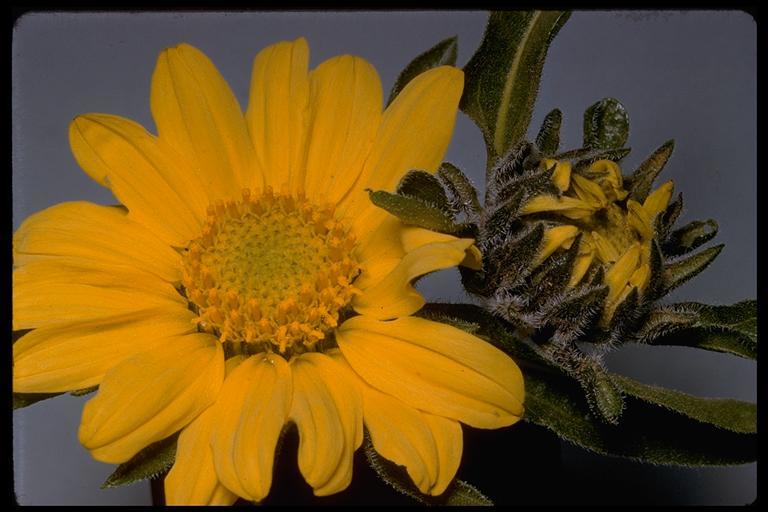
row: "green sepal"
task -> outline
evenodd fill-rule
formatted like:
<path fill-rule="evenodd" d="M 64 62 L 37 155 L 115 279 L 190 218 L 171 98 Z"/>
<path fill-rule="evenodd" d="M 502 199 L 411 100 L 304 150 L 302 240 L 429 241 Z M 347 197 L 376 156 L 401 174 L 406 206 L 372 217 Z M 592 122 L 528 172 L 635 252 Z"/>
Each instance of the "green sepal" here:
<path fill-rule="evenodd" d="M 411 170 L 401 178 L 396 190 L 397 194 L 416 198 L 421 200 L 428 204 L 432 204 L 441 210 L 448 212 L 450 208 L 449 202 L 444 189 L 440 181 L 432 174 L 425 171 L 417 170 Z"/>
<path fill-rule="evenodd" d="M 460 107 L 480 128 L 487 146 L 489 167 L 499 155 L 505 154 L 510 147 L 525 138 L 531 118 L 546 54 L 553 39 L 571 14 L 561 11 L 507 11 L 491 13 L 481 44 L 465 67 L 465 85 Z"/>
<path fill-rule="evenodd" d="M 566 160 L 570 161 L 574 172 L 580 172 L 589 167 L 594 162 L 598 160 L 610 160 L 615 162 L 619 162 L 631 152 L 631 148 L 617 148 L 613 149 L 584 149 L 570 150 L 554 156 L 559 160 Z"/>
<path fill-rule="evenodd" d="M 479 214 L 482 210 L 477 191 L 467 176 L 456 166 L 448 162 L 443 162 L 440 167 L 437 173 L 438 178 L 442 181 L 453 197 L 454 201 L 454 207 L 459 210 L 464 212 L 468 215 L 475 216 Z"/>
<path fill-rule="evenodd" d="M 725 244 L 720 244 L 701 251 L 683 260 L 665 265 L 664 270 L 664 295 L 697 275 L 707 267 L 719 255 Z"/>
<path fill-rule="evenodd" d="M 625 407 L 625 403 L 622 391 L 619 387 L 611 378 L 604 368 L 595 363 L 594 364 L 586 365 L 580 374 L 579 382 L 581 384 L 591 410 L 598 415 L 601 420 L 614 425 L 618 425 L 620 417 Z"/>
<path fill-rule="evenodd" d="M 562 123 L 562 112 L 558 109 L 554 109 L 547 114 L 535 139 L 536 145 L 543 155 L 554 155 L 558 150 L 560 142 L 560 131 Z"/>
<path fill-rule="evenodd" d="M 41 401 L 56 397 L 61 395 L 64 393 L 17 393 L 13 392 L 13 410 L 24 408 Z"/>
<path fill-rule="evenodd" d="M 503 244 L 498 250 L 501 254 L 489 256 L 487 264 L 492 273 L 500 277 L 496 287 L 502 290 L 520 285 L 522 279 L 531 274 L 530 264 L 536 256 L 544 236 L 544 227 L 540 222 L 518 237 Z M 490 268 L 492 264 L 494 268 Z"/>
<path fill-rule="evenodd" d="M 595 320 L 597 316 L 602 310 L 609 291 L 607 286 L 582 286 L 576 288 L 545 310 L 546 317 L 545 324 L 554 328 L 554 335 L 564 341 L 574 341 L 581 333 L 586 332 L 588 328 Z"/>
<path fill-rule="evenodd" d="M 140 451 L 128 461 L 119 465 L 101 486 L 102 489 L 127 485 L 142 480 L 154 478 L 169 469 L 175 461 L 178 433 L 150 445 Z"/>
<path fill-rule="evenodd" d="M 757 413 L 755 404 L 732 399 L 702 398 L 673 390 L 641 383 L 627 377 L 613 374 L 611 378 L 626 394 L 631 395 L 652 404 L 658 405 L 701 422 L 710 424 L 723 429 L 738 433 L 746 434 L 757 433 Z"/>
<path fill-rule="evenodd" d="M 678 229 L 669 234 L 662 244 L 662 249 L 665 255 L 674 257 L 689 253 L 715 237 L 718 231 L 718 225 L 716 221 L 712 219 L 704 221 L 693 221 Z"/>
<path fill-rule="evenodd" d="M 751 359 L 757 359 L 757 302 L 753 300 L 746 300 L 730 306 L 716 306 L 693 303 L 676 304 L 653 312 L 640 335 L 641 342 L 657 345 L 687 346 L 731 354 Z"/>
<path fill-rule="evenodd" d="M 430 204 L 419 198 L 394 194 L 384 191 L 369 191 L 369 197 L 374 204 L 401 219 L 405 224 L 412 225 L 444 233 L 456 233 L 466 226 L 454 223 L 451 215 L 434 204 Z"/>
<path fill-rule="evenodd" d="M 757 436 L 753 434 L 742 434 L 724 430 L 630 396 L 625 397 L 626 407 L 618 425 L 605 424 L 595 419 L 577 383 L 569 378 L 549 372 L 545 373 L 529 368 L 525 374 L 526 392 L 524 419 L 552 430 L 560 437 L 588 450 L 605 455 L 625 457 L 647 463 L 680 466 L 714 466 L 743 464 L 756 460 L 757 450 Z"/>
<path fill-rule="evenodd" d="M 673 200 L 656 220 L 656 230 L 659 235 L 659 239 L 664 240 L 668 235 L 670 231 L 682 212 L 683 206 L 683 194 L 679 193 L 674 201 Z"/>
<path fill-rule="evenodd" d="M 674 140 L 669 140 L 663 144 L 647 159 L 638 167 L 628 179 L 630 197 L 638 202 L 643 203 L 649 194 L 654 181 L 666 164 L 672 153 L 674 148 Z"/>
<path fill-rule="evenodd" d="M 394 84 L 386 104 L 389 105 L 408 83 L 414 78 L 420 74 L 433 68 L 445 65 L 455 66 L 457 56 L 457 37 L 455 36 L 441 41 L 431 48 L 422 53 L 413 59 L 400 73 Z"/>
<path fill-rule="evenodd" d="M 583 126 L 583 147 L 591 149 L 617 149 L 622 147 L 628 139 L 629 131 L 629 117 L 623 105 L 617 100 L 613 98 L 605 98 L 590 106 L 584 113 Z"/>

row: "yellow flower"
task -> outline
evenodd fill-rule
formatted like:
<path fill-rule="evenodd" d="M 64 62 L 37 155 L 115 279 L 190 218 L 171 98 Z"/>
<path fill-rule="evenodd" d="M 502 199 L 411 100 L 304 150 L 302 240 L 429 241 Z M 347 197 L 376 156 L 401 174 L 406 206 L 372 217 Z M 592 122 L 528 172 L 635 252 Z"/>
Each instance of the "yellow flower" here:
<path fill-rule="evenodd" d="M 608 286 L 609 291 L 602 317 L 604 323 L 610 320 L 616 307 L 635 289 L 642 292 L 650 280 L 650 259 L 654 220 L 667 206 L 673 191 L 673 181 L 665 183 L 647 197 L 643 204 L 627 198 L 628 193 L 623 186 L 623 179 L 619 166 L 611 160 L 594 161 L 582 175 L 572 171 L 570 162 L 543 158 L 541 167 L 552 169 L 552 181 L 560 192 L 559 196 L 547 195 L 535 196 L 523 206 L 522 213 L 526 215 L 542 214 L 549 215 L 560 224 L 545 230 L 543 243 L 535 262 L 539 264 L 557 250 L 570 248 L 579 233 L 583 233 L 569 284 L 573 286 L 581 282 L 593 263 L 601 264 L 605 270 L 604 281 Z"/>
<path fill-rule="evenodd" d="M 78 438 L 98 461 L 124 463 L 146 446 L 180 431 L 175 463 L 165 482 L 168 503 L 229 504 L 239 497 L 259 502 L 269 493 L 277 438 L 288 421 L 296 424 L 300 435 L 299 470 L 318 496 L 345 490 L 352 478 L 352 455 L 362 442 L 364 425 L 380 455 L 405 467 L 422 493 L 442 494 L 457 471 L 462 452 L 461 422 L 477 428 L 498 428 L 516 423 L 524 411 L 521 371 L 508 356 L 482 340 L 453 327 L 411 316 L 426 302 L 411 284 L 416 277 L 476 258 L 473 241 L 406 226 L 369 202 L 365 189 L 393 189 L 402 175 L 414 167 L 435 172 L 448 146 L 463 85 L 463 72 L 448 65 L 427 71 L 411 81 L 384 112 L 378 74 L 366 60 L 346 55 L 330 59 L 309 72 L 307 43 L 300 39 L 267 47 L 255 59 L 246 115 L 220 74 L 201 52 L 184 44 L 161 53 L 152 80 L 151 107 L 158 133 L 156 137 L 132 121 L 111 115 L 87 114 L 72 121 L 69 138 L 76 160 L 91 177 L 111 190 L 122 206 L 110 207 L 75 201 L 54 206 L 27 219 L 14 235 L 14 329 L 33 329 L 14 344 L 14 392 L 29 393 L 69 391 L 99 385 L 98 393 L 84 407 Z"/>

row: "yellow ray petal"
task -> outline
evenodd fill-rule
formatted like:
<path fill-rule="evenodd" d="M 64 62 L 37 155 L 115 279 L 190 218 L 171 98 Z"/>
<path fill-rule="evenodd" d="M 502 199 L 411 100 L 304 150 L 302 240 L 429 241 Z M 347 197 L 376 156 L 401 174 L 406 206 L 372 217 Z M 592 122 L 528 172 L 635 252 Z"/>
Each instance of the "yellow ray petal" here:
<path fill-rule="evenodd" d="M 575 220 L 586 218 L 592 215 L 597 210 L 593 206 L 579 199 L 565 196 L 559 198 L 554 196 L 536 196 L 526 203 L 521 210 L 521 215 L 547 212 L 551 212 L 559 214 Z"/>
<path fill-rule="evenodd" d="M 581 244 L 580 251 L 576 258 L 573 268 L 571 277 L 569 281 L 569 286 L 575 286 L 581 281 L 586 274 L 594 258 L 594 251 L 590 248 L 582 252 L 582 248 L 584 248 L 586 242 L 583 240 Z"/>
<path fill-rule="evenodd" d="M 633 273 L 637 270 L 640 257 L 640 246 L 634 243 L 611 267 L 606 273 L 604 281 L 609 287 L 609 294 L 607 298 L 607 302 L 614 302 L 624 289 Z"/>
<path fill-rule="evenodd" d="M 608 204 L 608 200 L 600 185 L 575 173 L 572 177 L 572 183 L 574 191 L 580 199 L 595 209 L 603 208 Z"/>
<path fill-rule="evenodd" d="M 589 166 L 589 171 L 593 173 L 597 173 L 601 175 L 596 180 L 602 188 L 606 196 L 610 201 L 621 200 L 625 199 L 628 193 L 623 187 L 623 178 L 619 165 L 612 161 L 603 159 L 594 162 Z"/>
<path fill-rule="evenodd" d="M 643 240 L 650 240 L 653 236 L 653 232 L 651 224 L 652 220 L 645 208 L 637 202 L 631 199 L 627 201 L 628 214 L 627 219 L 630 224 L 638 233 Z"/>
<path fill-rule="evenodd" d="M 431 431 L 437 451 L 438 467 L 437 477 L 428 493 L 434 496 L 442 494 L 455 476 L 461 461 L 463 448 L 463 437 L 460 423 L 450 419 L 422 412 L 420 415 Z"/>
<path fill-rule="evenodd" d="M 648 282 L 650 277 L 650 266 L 647 264 L 641 264 L 635 271 L 631 276 L 628 281 L 629 285 L 637 288 L 641 291 L 644 289 Z"/>
<path fill-rule="evenodd" d="M 381 122 L 382 104 L 382 90 L 380 80 L 374 67 L 362 58 L 344 55 L 327 60 L 311 72 L 310 122 L 306 166 L 305 190 L 308 197 L 336 203 L 343 197 L 359 177 Z"/>
<path fill-rule="evenodd" d="M 451 267 L 456 265 L 464 259 L 466 249 L 473 244 L 473 239 L 457 239 L 450 242 L 441 242 L 428 244 L 420 247 L 405 256 L 398 265 L 379 281 L 364 289 L 362 294 L 355 297 L 352 302 L 354 309 L 359 313 L 381 319 L 393 318 L 412 314 L 423 306 L 424 299 L 411 283 L 415 278 L 434 271 Z"/>
<path fill-rule="evenodd" d="M 596 255 L 600 258 L 603 263 L 612 263 L 618 260 L 620 256 L 619 251 L 611 241 L 604 237 L 597 231 L 591 231 L 592 245 L 594 246 Z"/>
<path fill-rule="evenodd" d="M 309 48 L 304 37 L 291 42 L 285 41 L 266 47 L 254 59 L 246 121 L 256 156 L 266 184 L 279 191 L 283 185 L 288 183 L 290 190 L 297 190 L 303 183 L 309 100 L 309 76 L 308 72 Z"/>
<path fill-rule="evenodd" d="M 674 182 L 670 180 L 659 187 L 649 195 L 644 202 L 643 206 L 650 218 L 653 218 L 660 213 L 667 207 L 674 190 Z"/>
<path fill-rule="evenodd" d="M 198 176 L 211 200 L 215 200 L 239 197 L 243 187 L 262 184 L 262 179 L 254 165 L 253 150 L 241 109 L 234 95 L 225 81 L 213 64 L 202 52 L 186 43 L 163 51 L 159 57 L 152 79 L 151 108 L 161 141 L 168 142 Z"/>
<path fill-rule="evenodd" d="M 333 494 L 346 489 L 351 481 L 353 454 L 362 439 L 362 399 L 357 388 L 339 376 L 339 364 L 321 353 L 305 353 L 292 361 L 293 397 L 290 419 L 297 424 L 300 440 L 298 455 L 299 469 L 307 482 L 313 487 L 315 495 L 322 496 Z"/>
<path fill-rule="evenodd" d="M 136 355 L 124 361 L 107 373 L 96 396 L 85 404 L 79 430 L 79 440 L 97 460 L 109 463 L 125 462 L 147 445 L 165 438 L 182 428 L 215 401 L 224 377 L 224 360 L 222 347 L 215 337 L 204 334 L 191 334 L 166 339 L 154 349 Z"/>
<path fill-rule="evenodd" d="M 370 385 L 424 411 L 454 419 L 479 428 L 497 428 L 515 423 L 523 413 L 522 403 L 524 395 L 522 375 L 516 364 L 500 350 L 474 336 L 453 327 L 419 318 L 408 317 L 386 322 L 377 321 L 364 315 L 348 319 L 337 331 L 337 342 L 344 356 L 355 371 Z"/>
<path fill-rule="evenodd" d="M 558 249 L 560 248 L 569 249 L 579 232 L 578 228 L 574 226 L 564 225 L 548 229 L 545 231 L 541 248 L 534 261 L 532 266 L 537 266 Z"/>
<path fill-rule="evenodd" d="M 89 322 L 61 323 L 36 329 L 20 338 L 13 346 L 13 392 L 29 393 L 61 392 L 86 388 L 99 384 L 106 373 L 124 359 L 163 343 L 163 338 L 195 332 L 196 328 L 191 321 L 195 315 L 186 308 L 180 307 L 175 309 L 161 308 L 141 311 Z"/>
<path fill-rule="evenodd" d="M 132 267 L 93 268 L 83 267 L 80 261 L 57 258 L 29 262 L 13 272 L 13 329 L 25 329 L 61 323 L 93 320 L 157 307 L 164 308 L 186 308 L 186 302 L 172 285 L 151 274 L 144 273 Z"/>
<path fill-rule="evenodd" d="M 81 259 L 97 267 L 114 265 L 129 266 L 152 273 L 169 282 L 178 282 L 181 277 L 181 259 L 179 254 L 139 224 L 130 220 L 121 208 L 101 206 L 86 202 L 67 202 L 50 207 L 27 218 L 13 236 L 14 265 L 22 266 L 31 261 L 59 256 L 74 259 Z"/>
<path fill-rule="evenodd" d="M 459 101 L 463 88 L 463 71 L 449 66 L 441 66 L 424 72 L 408 83 L 384 113 L 381 124 L 359 180 L 355 183 L 341 205 L 342 211 L 355 217 L 354 231 L 359 234 L 369 232 L 377 228 L 387 214 L 372 204 L 365 189 L 393 191 L 401 177 L 412 168 L 432 172 L 436 171 L 447 149 L 453 129 Z"/>
<path fill-rule="evenodd" d="M 213 450 L 216 472 L 220 480 L 229 490 L 246 499 L 260 502 L 268 493 L 271 486 L 274 457 L 277 441 L 291 408 L 292 380 L 290 367 L 282 357 L 274 354 L 259 354 L 246 359 L 228 375 L 222 387 L 219 400 L 213 408 L 217 421 L 211 432 L 211 445 Z"/>
<path fill-rule="evenodd" d="M 213 412 L 213 408 L 209 407 L 182 431 L 178 439 L 174 464 L 172 468 L 165 478 L 165 500 L 167 505 L 232 505 L 237 499 L 237 495 L 228 490 L 220 483 L 216 474 L 213 462 L 213 455 L 210 445 L 210 433 L 216 418 Z"/>
<path fill-rule="evenodd" d="M 70 125 L 70 142 L 73 153 L 81 167 L 87 170 L 98 168 L 98 174 L 105 177 L 109 187 L 121 203 L 129 209 L 129 217 L 150 229 L 172 245 L 181 246 L 197 235 L 204 217 L 207 201 L 202 185 L 174 155 L 162 150 L 156 138 L 139 125 L 121 117 L 103 114 L 90 114 L 76 117 Z"/>
<path fill-rule="evenodd" d="M 569 161 L 559 161 L 555 159 L 544 158 L 541 163 L 547 169 L 554 167 L 552 175 L 552 181 L 560 192 L 564 192 L 569 188 L 571 179 L 572 166 Z"/>

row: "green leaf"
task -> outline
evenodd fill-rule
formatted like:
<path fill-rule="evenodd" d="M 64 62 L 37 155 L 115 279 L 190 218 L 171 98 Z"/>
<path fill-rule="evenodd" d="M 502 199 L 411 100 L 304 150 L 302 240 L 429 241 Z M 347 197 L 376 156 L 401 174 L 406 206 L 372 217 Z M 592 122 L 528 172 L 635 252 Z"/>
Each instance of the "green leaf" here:
<path fill-rule="evenodd" d="M 414 78 L 420 74 L 433 68 L 445 65 L 455 65 L 457 57 L 457 37 L 455 36 L 441 41 L 431 48 L 414 58 L 401 72 L 394 84 L 386 104 L 389 105 L 408 83 Z"/>
<path fill-rule="evenodd" d="M 662 245 L 663 252 L 669 256 L 679 256 L 688 253 L 714 238 L 718 231 L 718 225 L 716 221 L 712 219 L 704 221 L 693 221 L 669 234 Z"/>
<path fill-rule="evenodd" d="M 631 198 L 641 203 L 645 201 L 651 189 L 653 182 L 665 166 L 673 151 L 674 147 L 674 140 L 669 140 L 661 146 L 647 159 L 636 169 L 628 180 L 628 184 Z"/>
<path fill-rule="evenodd" d="M 413 225 L 440 232 L 449 233 L 457 232 L 465 226 L 454 223 L 450 215 L 436 205 L 427 203 L 420 199 L 391 193 L 384 191 L 369 191 L 370 198 L 373 203 L 399 218 L 406 224 Z"/>
<path fill-rule="evenodd" d="M 142 480 L 154 478 L 164 472 L 172 466 L 175 460 L 177 441 L 179 433 L 175 433 L 167 438 L 152 444 L 143 449 L 127 462 L 120 464 L 101 486 L 102 489 L 127 485 Z"/>
<path fill-rule="evenodd" d="M 704 270 L 720 253 L 725 245 L 721 244 L 701 251 L 683 260 L 673 263 L 665 265 L 664 272 L 665 294 L 678 287 Z"/>
<path fill-rule="evenodd" d="M 623 106 L 618 100 L 611 98 L 606 98 L 590 106 L 584 113 L 583 126 L 583 147 L 591 149 L 617 149 L 622 147 L 628 139 L 629 131 L 629 117 Z"/>
<path fill-rule="evenodd" d="M 630 396 L 626 397 L 627 405 L 618 425 L 606 425 L 593 416 L 577 383 L 571 379 L 550 373 L 544 373 L 529 369 L 525 374 L 526 394 L 524 419 L 531 422 L 548 428 L 562 438 L 588 450 L 601 454 L 625 457 L 648 463 L 681 466 L 702 466 L 742 464 L 756 460 L 757 450 L 757 436 L 753 434 L 743 434 L 724 430 Z"/>
<path fill-rule="evenodd" d="M 620 375 L 612 375 L 612 380 L 626 393 L 652 404 L 656 404 L 704 423 L 710 424 L 723 429 L 744 434 L 757 433 L 757 414 L 755 404 L 731 399 L 701 398 L 693 396 L 674 390 L 644 384 Z"/>
<path fill-rule="evenodd" d="M 465 86 L 460 107 L 478 126 L 483 134 L 487 146 L 489 167 L 514 144 L 525 138 L 531 118 L 546 54 L 553 39 L 571 14 L 563 11 L 508 11 L 491 13 L 481 45 L 464 68 L 465 74 Z"/>
<path fill-rule="evenodd" d="M 494 504 L 489 498 L 484 495 L 475 487 L 461 480 L 455 480 L 448 488 L 442 496 L 439 503 L 448 506 L 493 506 Z"/>
<path fill-rule="evenodd" d="M 432 174 L 425 171 L 417 170 L 412 170 L 405 174 L 401 179 L 396 190 L 397 194 L 403 195 L 420 199 L 428 204 L 433 204 L 440 209 L 444 211 L 450 211 L 449 203 L 444 189 L 440 181 Z"/>
<path fill-rule="evenodd" d="M 713 306 L 693 303 L 677 304 L 655 314 L 666 315 L 666 323 L 658 332 L 645 334 L 644 342 L 656 345 L 686 346 L 727 353 L 753 359 L 757 359 L 757 301 L 748 300 L 729 306 Z"/>
<path fill-rule="evenodd" d="M 570 160 L 574 171 L 580 171 L 588 167 L 595 161 L 605 159 L 610 160 L 615 162 L 619 162 L 631 152 L 631 148 L 617 148 L 613 149 L 584 149 L 570 150 L 559 154 L 554 157 L 560 160 Z"/>
<path fill-rule="evenodd" d="M 454 206 L 468 214 L 475 215 L 479 214 L 482 209 L 478 197 L 477 191 L 465 174 L 456 166 L 448 162 L 443 162 L 437 173 L 438 178 L 442 180 L 457 203 Z"/>
<path fill-rule="evenodd" d="M 62 393 L 13 393 L 13 408 L 14 410 L 27 407 L 41 401 L 61 395 Z"/>
<path fill-rule="evenodd" d="M 562 121 L 562 113 L 559 109 L 555 109 L 547 113 L 535 140 L 537 146 L 543 155 L 554 155 L 558 150 L 560 142 L 560 132 Z"/>
<path fill-rule="evenodd" d="M 683 209 L 683 194 L 679 193 L 674 201 L 670 202 L 669 204 L 662 214 L 658 216 L 656 222 L 658 227 L 657 230 L 659 233 L 659 238 L 662 239 L 666 238 L 671 229 L 678 219 Z"/>

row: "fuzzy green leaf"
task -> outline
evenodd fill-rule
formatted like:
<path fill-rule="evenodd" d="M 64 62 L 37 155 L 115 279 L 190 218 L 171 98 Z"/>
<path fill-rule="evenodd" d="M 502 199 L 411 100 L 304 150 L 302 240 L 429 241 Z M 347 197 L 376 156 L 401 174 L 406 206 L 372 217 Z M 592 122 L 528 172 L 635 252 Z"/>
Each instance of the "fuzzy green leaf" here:
<path fill-rule="evenodd" d="M 418 198 L 394 194 L 384 191 L 369 191 L 370 198 L 373 203 L 399 218 L 406 224 L 413 225 L 440 232 L 451 233 L 459 231 L 463 226 L 454 223 L 450 215 L 436 205 L 428 203 Z"/>
<path fill-rule="evenodd" d="M 484 495 L 475 487 L 461 480 L 455 480 L 440 498 L 440 504 L 448 506 L 493 506 L 494 504 L 489 498 Z"/>
<path fill-rule="evenodd" d="M 724 430 L 630 396 L 626 397 L 627 406 L 618 425 L 607 425 L 594 418 L 577 383 L 571 379 L 550 373 L 544 373 L 529 369 L 525 375 L 526 379 L 525 420 L 548 428 L 564 439 L 584 448 L 601 454 L 625 457 L 648 463 L 681 466 L 702 466 L 742 464 L 756 460 L 757 450 L 755 434 L 743 434 Z"/>
<path fill-rule="evenodd" d="M 584 149 L 570 150 L 559 154 L 554 157 L 560 160 L 570 160 L 574 171 L 578 172 L 584 170 L 595 161 L 604 159 L 619 162 L 631 152 L 631 148 L 617 148 L 613 149 Z"/>
<path fill-rule="evenodd" d="M 102 489 L 127 485 L 142 480 L 154 478 L 170 468 L 175 460 L 178 432 L 167 438 L 152 444 L 143 449 L 127 462 L 120 464 L 101 486 Z"/>
<path fill-rule="evenodd" d="M 27 407 L 41 401 L 61 395 L 62 393 L 13 393 L 13 408 L 14 410 Z"/>
<path fill-rule="evenodd" d="M 662 214 L 658 216 L 656 221 L 657 227 L 656 231 L 657 231 L 661 240 L 665 239 L 682 212 L 683 206 L 683 194 L 679 193 L 674 201 L 669 204 Z"/>
<path fill-rule="evenodd" d="M 665 166 L 673 151 L 674 147 L 674 140 L 669 140 L 661 146 L 635 170 L 629 179 L 629 189 L 631 198 L 641 203 L 646 199 L 651 189 L 653 182 Z"/>
<path fill-rule="evenodd" d="M 721 244 L 701 251 L 683 260 L 665 265 L 664 270 L 664 274 L 665 294 L 676 288 L 697 275 L 707 267 L 720 253 L 725 245 Z"/>
<path fill-rule="evenodd" d="M 622 391 L 611 378 L 604 368 L 600 367 L 597 363 L 593 363 L 585 368 L 581 375 L 580 383 L 590 406 L 593 412 L 599 413 L 600 419 L 610 424 L 617 425 L 620 417 L 624 409 L 625 404 Z"/>
<path fill-rule="evenodd" d="M 445 65 L 455 65 L 457 57 L 457 37 L 454 36 L 441 41 L 415 58 L 402 70 L 394 84 L 387 101 L 388 106 L 408 83 L 414 78 L 420 74 L 433 68 Z"/>
<path fill-rule="evenodd" d="M 558 150 L 560 142 L 560 132 L 562 121 L 562 112 L 558 109 L 554 109 L 547 114 L 537 135 L 535 142 L 542 154 L 547 155 L 554 155 Z"/>
<path fill-rule="evenodd" d="M 629 117 L 624 107 L 618 100 L 611 98 L 605 98 L 590 106 L 584 113 L 583 126 L 583 147 L 593 149 L 617 149 L 622 147 L 628 139 L 629 131 Z"/>
<path fill-rule="evenodd" d="M 468 214 L 476 215 L 480 213 L 482 209 L 478 197 L 477 191 L 468 178 L 458 167 L 448 162 L 443 162 L 437 173 L 438 178 L 442 180 L 457 203 L 454 206 Z"/>
<path fill-rule="evenodd" d="M 626 393 L 652 404 L 656 404 L 694 419 L 730 431 L 747 434 L 756 433 L 757 429 L 757 414 L 755 404 L 731 399 L 701 398 L 693 396 L 674 390 L 644 384 L 620 375 L 612 375 L 612 380 Z"/>
<path fill-rule="evenodd" d="M 677 321 L 673 318 L 667 320 L 664 330 L 646 335 L 647 340 L 640 340 L 655 345 L 663 345 L 686 346 L 727 353 L 753 359 L 757 358 L 757 302 L 752 299 L 729 306 L 714 306 L 691 303 L 676 305 L 656 315 L 664 314 L 668 317 L 672 315 L 679 317 Z"/>
<path fill-rule="evenodd" d="M 712 219 L 704 221 L 693 221 L 669 234 L 662 245 L 663 253 L 669 256 L 678 256 L 686 254 L 699 247 L 713 238 L 718 233 L 718 225 L 716 221 Z"/>
<path fill-rule="evenodd" d="M 488 151 L 490 166 L 498 156 L 505 154 L 508 149 L 526 136 L 539 86 L 540 79 L 548 47 L 571 13 L 560 11 L 508 11 L 491 13 L 481 45 L 464 68 L 465 74 L 465 86 L 460 107 L 478 126 L 483 134 Z"/>
<path fill-rule="evenodd" d="M 432 174 L 425 171 L 417 170 L 411 170 L 401 178 L 396 190 L 397 194 L 417 198 L 428 204 L 432 204 L 444 211 L 449 211 L 449 203 L 444 188 L 438 179 Z"/>

